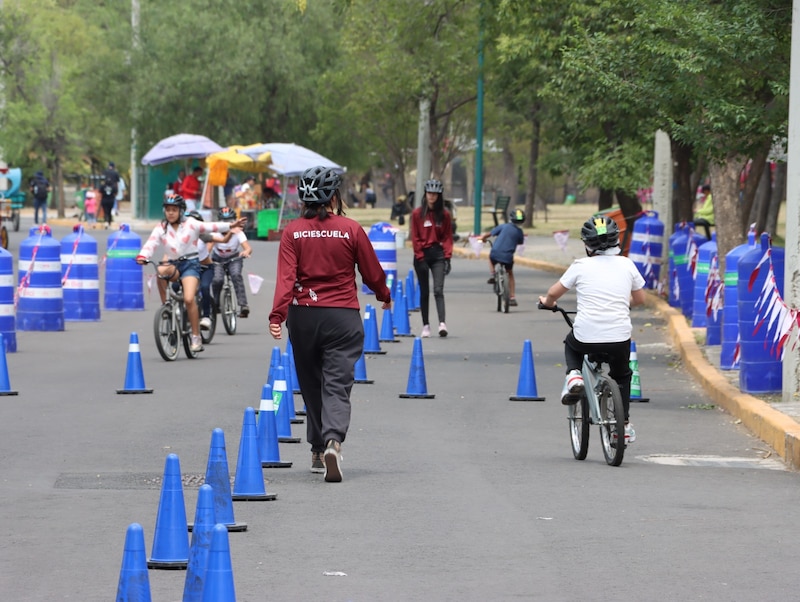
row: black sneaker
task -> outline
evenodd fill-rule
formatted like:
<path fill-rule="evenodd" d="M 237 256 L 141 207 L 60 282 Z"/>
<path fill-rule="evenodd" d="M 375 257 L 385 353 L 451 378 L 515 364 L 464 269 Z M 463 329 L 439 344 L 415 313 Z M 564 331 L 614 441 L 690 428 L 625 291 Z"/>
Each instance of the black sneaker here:
<path fill-rule="evenodd" d="M 325 482 L 342 482 L 342 473 L 340 465 L 342 460 L 341 452 L 340 451 L 341 447 L 340 443 L 334 440 L 329 440 L 326 447 L 323 457 L 325 468 Z"/>
<path fill-rule="evenodd" d="M 240 312 L 239 317 L 243 318 L 247 318 L 249 315 L 249 307 L 247 306 L 242 306 L 240 310 Z"/>
<path fill-rule="evenodd" d="M 496 277 L 492 276 L 487 280 L 487 284 L 495 284 L 495 278 Z"/>
<path fill-rule="evenodd" d="M 312 458 L 311 471 L 312 473 L 321 474 L 325 472 L 325 464 L 323 456 L 323 452 L 312 452 Z"/>

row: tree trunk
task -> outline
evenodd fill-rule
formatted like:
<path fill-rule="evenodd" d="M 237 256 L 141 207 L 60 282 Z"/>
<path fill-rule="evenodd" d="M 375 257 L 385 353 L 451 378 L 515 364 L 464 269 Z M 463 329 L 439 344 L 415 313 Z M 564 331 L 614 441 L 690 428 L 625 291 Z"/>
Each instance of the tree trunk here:
<path fill-rule="evenodd" d="M 775 178 L 764 230 L 774 235 L 777 231 L 778 218 L 780 207 L 786 196 L 787 172 L 787 164 L 784 160 L 776 163 Z"/>
<path fill-rule="evenodd" d="M 691 221 L 693 215 L 694 195 L 695 187 L 692 182 L 693 175 L 691 161 L 693 148 L 673 141 L 672 148 L 673 158 L 675 166 L 675 178 L 677 186 L 673 198 L 673 218 L 675 223 Z M 674 224 L 666 224 L 668 234 L 674 232 Z"/>
<path fill-rule="evenodd" d="M 713 199 L 713 205 L 717 236 L 718 253 L 720 265 L 720 274 L 725 272 L 725 255 L 735 247 L 744 242 L 745 236 L 742 227 L 742 217 L 743 209 L 739 197 L 739 176 L 747 161 L 746 157 L 730 154 L 724 163 L 710 162 L 709 169 Z"/>
<path fill-rule="evenodd" d="M 745 235 L 751 222 L 749 220 L 751 210 L 755 200 L 755 193 L 765 166 L 769 151 L 771 147 L 771 143 L 768 139 L 764 144 L 761 149 L 757 150 L 750 164 L 750 169 L 746 179 L 742 197 L 742 212 L 740 213 L 742 234 Z"/>
<path fill-rule="evenodd" d="M 598 205 L 598 211 L 609 209 L 613 206 L 613 196 L 614 198 L 613 190 L 601 188 L 599 192 Z"/>
<path fill-rule="evenodd" d="M 534 208 L 536 196 L 538 175 L 538 162 L 540 146 L 540 134 L 541 124 L 538 118 L 539 110 L 539 104 L 537 103 L 532 107 L 531 114 L 532 136 L 531 135 L 528 175 L 528 183 L 526 193 L 525 208 L 526 218 L 524 224 L 525 227 L 535 227 L 533 220 Z"/>
<path fill-rule="evenodd" d="M 620 190 L 616 190 L 616 197 L 621 210 L 627 224 L 627 236 L 628 240 L 632 236 L 633 226 L 640 213 L 642 212 L 642 206 L 637 196 L 628 194 Z"/>
<path fill-rule="evenodd" d="M 57 156 L 54 163 L 55 173 L 55 189 L 58 195 L 57 204 L 57 215 L 60 219 L 65 217 L 65 196 L 62 163 L 60 156 Z"/>
<path fill-rule="evenodd" d="M 516 208 L 518 197 L 518 191 L 517 180 L 514 157 L 511 147 L 511 141 L 507 136 L 503 136 L 502 140 L 503 174 L 502 186 L 506 193 L 510 198 L 508 210 L 509 214 Z"/>
<path fill-rule="evenodd" d="M 766 167 L 762 172 L 759 184 L 756 190 L 755 199 L 748 221 L 756 223 L 756 234 L 765 231 L 768 211 L 772 194 L 772 177 L 771 170 L 768 162 Z"/>

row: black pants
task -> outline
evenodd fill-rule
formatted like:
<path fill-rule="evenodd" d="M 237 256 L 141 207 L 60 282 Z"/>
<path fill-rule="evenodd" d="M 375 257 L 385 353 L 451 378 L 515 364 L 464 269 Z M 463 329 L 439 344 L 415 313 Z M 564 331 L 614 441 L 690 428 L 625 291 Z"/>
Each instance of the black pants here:
<path fill-rule="evenodd" d="M 327 440 L 344 441 L 349 427 L 351 411 L 350 394 L 354 380 L 354 368 L 363 351 L 364 336 L 363 325 L 359 311 L 355 309 L 295 306 L 289 306 L 287 325 L 293 349 L 299 385 L 306 406 L 307 438 L 313 452 L 324 452 Z"/>
<path fill-rule="evenodd" d="M 112 212 L 114 205 L 115 201 L 115 197 L 103 197 L 101 201 L 101 206 L 103 210 L 105 222 L 110 225 L 112 222 Z"/>
<path fill-rule="evenodd" d="M 609 367 L 609 376 L 618 384 L 624 406 L 625 420 L 629 419 L 630 392 L 632 372 L 630 368 L 630 339 L 622 342 L 598 343 L 584 343 L 577 340 L 574 336 L 573 332 L 569 332 L 565 340 L 565 349 L 566 371 L 581 370 L 584 354 L 601 353 L 607 354 L 610 358 Z"/>
<path fill-rule="evenodd" d="M 445 322 L 445 302 L 444 298 L 445 262 L 442 246 L 436 245 L 424 250 L 425 256 L 423 260 L 414 259 L 414 267 L 419 284 L 420 296 L 420 308 L 423 325 L 429 325 L 429 296 L 430 292 L 429 277 L 429 271 L 433 279 L 433 291 L 439 322 Z"/>

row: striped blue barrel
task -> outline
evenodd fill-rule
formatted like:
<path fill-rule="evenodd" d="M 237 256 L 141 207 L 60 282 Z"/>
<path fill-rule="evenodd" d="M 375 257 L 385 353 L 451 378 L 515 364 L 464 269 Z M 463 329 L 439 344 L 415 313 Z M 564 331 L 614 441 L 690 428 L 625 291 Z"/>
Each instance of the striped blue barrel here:
<path fill-rule="evenodd" d="M 13 255 L 6 250 L 0 247 L 0 334 L 2 334 L 6 352 L 16 352 L 17 348 L 14 304 L 15 286 L 13 274 Z"/>
<path fill-rule="evenodd" d="M 75 225 L 73 233 L 63 238 L 61 242 L 61 256 L 64 309 L 64 316 L 66 321 L 100 321 L 98 250 L 97 240 L 86 234 L 82 225 Z"/>
<path fill-rule="evenodd" d="M 694 273 L 697 249 L 708 240 L 694 231 L 693 224 L 687 224 L 681 228 L 681 235 L 675 238 L 673 259 L 675 267 L 675 275 L 677 279 L 679 306 L 685 317 L 692 317 L 694 297 Z"/>
<path fill-rule="evenodd" d="M 386 284 L 391 292 L 397 279 L 397 251 L 394 225 L 384 222 L 380 222 L 373 225 L 368 234 L 370 241 L 378 259 L 387 277 Z M 375 293 L 364 284 L 362 286 L 362 292 L 366 294 Z"/>
<path fill-rule="evenodd" d="M 711 240 L 699 246 L 698 251 L 696 274 L 694 282 L 694 291 L 691 327 L 702 328 L 707 327 L 707 313 L 706 290 L 708 282 L 709 272 L 711 265 L 712 257 L 716 256 L 717 251 L 716 232 L 714 232 Z"/>
<path fill-rule="evenodd" d="M 724 370 L 739 369 L 739 321 L 738 298 L 738 262 L 741 257 L 755 246 L 755 234 L 752 230 L 748 235 L 748 242 L 734 248 L 725 255 L 725 271 L 723 276 L 724 290 L 721 341 L 720 368 Z"/>
<path fill-rule="evenodd" d="M 706 339 L 705 344 L 709 346 L 721 345 L 721 337 L 723 310 L 722 304 L 724 287 L 722 285 L 722 276 L 720 272 L 719 257 L 716 248 L 710 258 L 710 266 L 706 291 L 704 291 L 704 295 L 708 297 L 706 304 L 711 309 L 706 312 Z M 716 237 L 716 233 L 712 233 L 712 237 Z"/>
<path fill-rule="evenodd" d="M 654 211 L 648 211 L 634 223 L 632 238 L 628 256 L 634 263 L 645 280 L 645 288 L 656 289 L 659 281 L 661 267 L 665 224 L 658 219 L 658 213 Z"/>
<path fill-rule="evenodd" d="M 769 234 L 763 233 L 761 237 L 761 243 L 742 255 L 738 263 L 739 334 L 741 354 L 739 378 L 741 392 L 749 393 L 774 393 L 782 391 L 782 367 L 781 354 L 777 351 L 776 330 L 779 326 L 775 321 L 770 325 L 768 303 L 758 311 L 756 305 L 765 285 L 770 288 L 768 261 L 758 265 L 770 248 Z M 777 247 L 771 247 L 771 257 L 774 277 L 778 292 L 782 299 L 784 288 L 784 265 L 785 251 Z"/>
<path fill-rule="evenodd" d="M 20 243 L 18 267 L 19 285 L 19 299 L 17 309 L 17 329 L 21 331 L 64 331 L 63 292 L 61 278 L 60 243 L 53 238 L 49 225 L 31 227 L 29 237 Z"/>
<path fill-rule="evenodd" d="M 674 231 L 670 236 L 668 242 L 668 273 L 667 277 L 668 285 L 668 304 L 672 307 L 680 307 L 680 301 L 677 295 L 678 289 L 674 258 L 674 244 L 676 239 L 683 235 L 682 228 L 683 224 L 675 224 Z"/>
<path fill-rule="evenodd" d="M 105 266 L 105 283 L 104 306 L 106 310 L 127 311 L 144 310 L 144 304 L 143 267 L 136 263 L 135 259 L 142 246 L 141 237 L 135 233 L 131 232 L 129 224 L 123 224 L 120 229 L 109 237 L 107 243 L 107 254 Z"/>

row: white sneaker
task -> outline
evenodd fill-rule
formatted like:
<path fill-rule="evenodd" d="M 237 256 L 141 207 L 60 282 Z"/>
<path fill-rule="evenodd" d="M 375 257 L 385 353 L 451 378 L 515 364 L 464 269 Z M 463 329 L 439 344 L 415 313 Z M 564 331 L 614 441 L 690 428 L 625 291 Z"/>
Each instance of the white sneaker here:
<path fill-rule="evenodd" d="M 448 334 L 447 328 L 444 322 L 440 322 L 438 330 L 438 333 L 440 337 L 446 337 Z"/>
<path fill-rule="evenodd" d="M 566 376 L 564 385 L 561 396 L 561 401 L 563 405 L 572 405 L 578 402 L 584 394 L 585 391 L 583 379 L 580 371 L 576 370 L 571 370 Z"/>
<path fill-rule="evenodd" d="M 324 480 L 327 482 L 342 482 L 342 477 L 341 464 L 342 460 L 341 451 L 341 443 L 330 439 L 327 444 L 326 449 L 323 455 L 324 469 Z"/>
<path fill-rule="evenodd" d="M 431 331 L 430 326 L 426 324 L 426 325 L 423 326 L 421 334 L 421 338 L 429 338 L 431 335 Z"/>
<path fill-rule="evenodd" d="M 197 335 L 192 335 L 191 340 L 190 349 L 193 353 L 197 353 L 203 351 L 204 349 L 201 336 Z"/>
<path fill-rule="evenodd" d="M 208 317 L 202 317 L 199 323 L 201 329 L 204 330 L 210 330 L 211 326 L 211 319 Z"/>
<path fill-rule="evenodd" d="M 629 422 L 625 424 L 625 441 L 626 445 L 632 443 L 636 441 L 636 434 L 632 424 L 633 423 Z"/>

